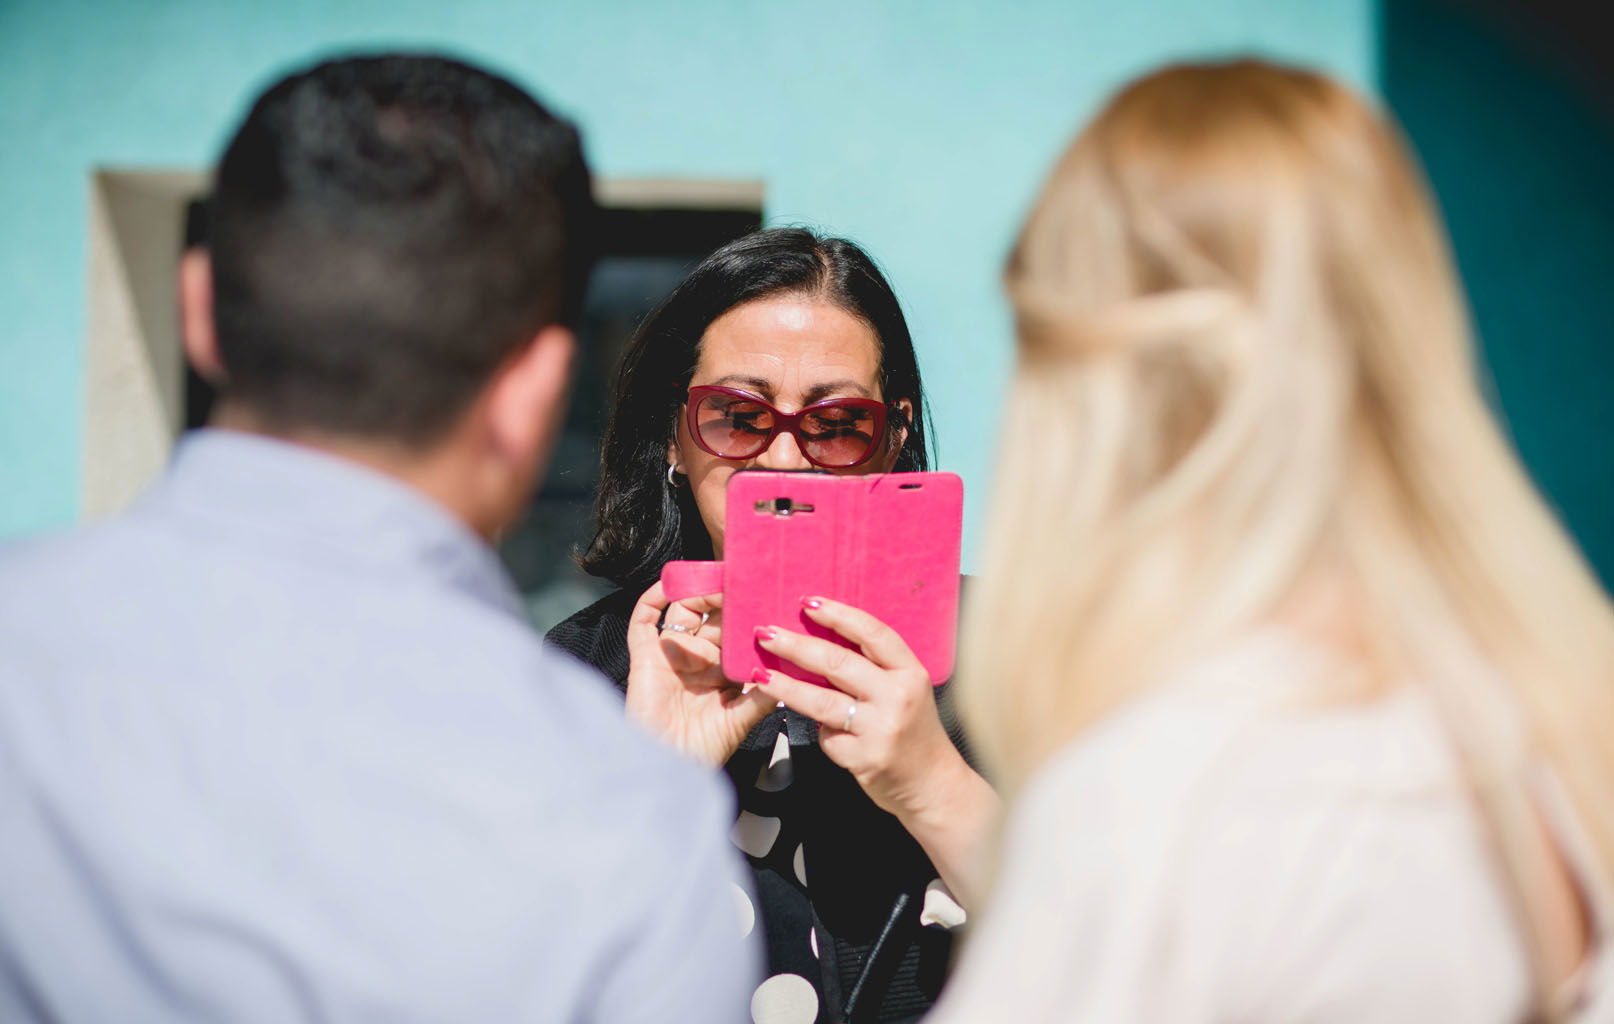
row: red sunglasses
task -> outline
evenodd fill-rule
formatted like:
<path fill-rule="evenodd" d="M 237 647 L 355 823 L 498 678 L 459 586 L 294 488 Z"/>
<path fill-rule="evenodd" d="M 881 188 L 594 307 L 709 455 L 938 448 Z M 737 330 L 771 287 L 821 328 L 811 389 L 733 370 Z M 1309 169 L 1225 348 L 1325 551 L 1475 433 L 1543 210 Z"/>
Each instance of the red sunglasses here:
<path fill-rule="evenodd" d="M 738 461 L 752 458 L 766 451 L 781 431 L 790 431 L 807 461 L 823 469 L 848 468 L 866 461 L 874 455 L 885 436 L 887 406 L 877 400 L 858 398 L 836 398 L 814 403 L 793 414 L 781 412 L 759 397 L 737 389 L 712 385 L 690 387 L 685 411 L 690 436 L 701 449 L 719 458 Z"/>

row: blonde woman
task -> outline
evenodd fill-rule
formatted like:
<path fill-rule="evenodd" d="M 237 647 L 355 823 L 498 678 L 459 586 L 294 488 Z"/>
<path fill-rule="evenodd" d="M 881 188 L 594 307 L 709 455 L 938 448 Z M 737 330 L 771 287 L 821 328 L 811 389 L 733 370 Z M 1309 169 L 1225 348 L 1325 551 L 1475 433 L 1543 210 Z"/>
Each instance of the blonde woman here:
<path fill-rule="evenodd" d="M 1397 136 L 1356 96 L 1317 74 L 1248 61 L 1165 69 L 1124 89 L 1060 159 L 1024 228 L 1005 275 L 1019 323 L 1019 356 L 982 580 L 974 596 L 962 696 L 972 733 L 1014 800 L 994 874 L 994 896 L 933 1021 L 1144 1021 L 1509 1022 L 1614 1018 L 1608 933 L 1614 856 L 1614 615 L 1508 448 L 1479 394 L 1462 301 L 1432 204 Z"/>

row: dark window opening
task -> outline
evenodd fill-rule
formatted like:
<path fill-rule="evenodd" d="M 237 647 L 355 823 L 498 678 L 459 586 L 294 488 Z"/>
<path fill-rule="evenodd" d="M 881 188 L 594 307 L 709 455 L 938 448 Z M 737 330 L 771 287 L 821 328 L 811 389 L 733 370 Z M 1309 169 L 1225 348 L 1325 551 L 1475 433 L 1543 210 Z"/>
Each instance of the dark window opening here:
<path fill-rule="evenodd" d="M 610 386 L 627 341 L 644 317 L 714 248 L 761 227 L 759 210 L 617 208 L 604 211 L 602 254 L 586 296 L 580 331 L 579 367 L 566 420 L 543 485 L 522 520 L 504 536 L 500 553 L 526 599 L 530 618 L 543 630 L 608 592 L 611 585 L 582 573 L 573 556 L 592 536 L 593 503 L 598 481 L 600 445 L 608 417 Z"/>

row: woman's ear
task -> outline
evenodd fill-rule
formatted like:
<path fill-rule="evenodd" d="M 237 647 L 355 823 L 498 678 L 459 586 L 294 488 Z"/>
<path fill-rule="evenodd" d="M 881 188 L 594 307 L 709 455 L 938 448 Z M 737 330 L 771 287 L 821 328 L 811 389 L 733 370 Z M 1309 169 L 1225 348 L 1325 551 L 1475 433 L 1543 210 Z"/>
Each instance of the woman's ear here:
<path fill-rule="evenodd" d="M 913 405 L 909 399 L 901 399 L 891 404 L 894 410 L 888 414 L 885 450 L 877 456 L 873 463 L 872 470 L 876 472 L 890 472 L 895 470 L 904 445 L 909 437 Z"/>
<path fill-rule="evenodd" d="M 909 425 L 913 422 L 913 404 L 910 399 L 904 398 L 899 400 L 894 404 L 902 411 L 902 423 L 894 434 L 894 450 L 900 452 L 910 433 Z"/>

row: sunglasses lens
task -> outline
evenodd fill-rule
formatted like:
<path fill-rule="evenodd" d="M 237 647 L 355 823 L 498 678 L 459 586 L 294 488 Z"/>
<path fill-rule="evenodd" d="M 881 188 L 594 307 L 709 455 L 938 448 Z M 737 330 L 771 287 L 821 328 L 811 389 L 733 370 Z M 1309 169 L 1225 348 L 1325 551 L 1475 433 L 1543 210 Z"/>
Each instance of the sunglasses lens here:
<path fill-rule="evenodd" d="M 800 422 L 800 435 L 806 455 L 826 466 L 843 467 L 855 465 L 867 459 L 873 452 L 876 441 L 876 416 L 871 408 L 854 405 L 829 405 L 816 408 Z"/>
<path fill-rule="evenodd" d="M 725 458 L 745 458 L 757 454 L 765 445 L 773 426 L 773 414 L 767 406 L 735 396 L 718 394 L 704 396 L 697 406 L 695 420 L 699 440 L 714 453 Z"/>

